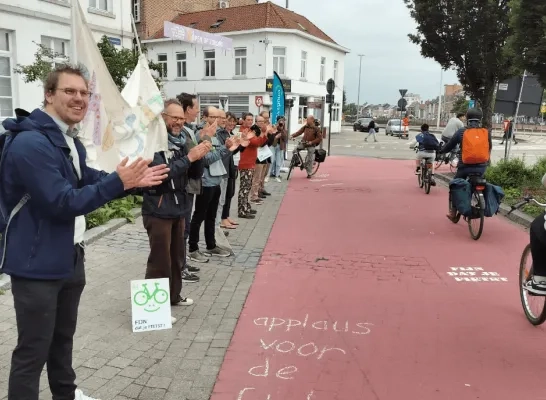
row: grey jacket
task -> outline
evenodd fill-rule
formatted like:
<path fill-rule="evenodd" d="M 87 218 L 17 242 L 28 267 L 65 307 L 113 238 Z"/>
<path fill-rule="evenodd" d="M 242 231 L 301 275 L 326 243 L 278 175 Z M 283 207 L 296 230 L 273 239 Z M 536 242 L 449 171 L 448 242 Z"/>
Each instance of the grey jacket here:
<path fill-rule="evenodd" d="M 202 180 L 202 185 L 205 187 L 209 187 L 220 186 L 223 176 L 212 176 L 210 173 L 210 166 L 219 160 L 229 159 L 231 155 L 230 150 L 223 145 L 219 144 L 220 140 L 218 140 L 218 144 L 214 144 L 215 140 L 207 137 L 205 140 L 211 140 L 213 144 L 213 150 L 206 154 L 203 159 L 205 168 Z M 219 128 L 217 132 L 220 130 L 223 128 Z"/>

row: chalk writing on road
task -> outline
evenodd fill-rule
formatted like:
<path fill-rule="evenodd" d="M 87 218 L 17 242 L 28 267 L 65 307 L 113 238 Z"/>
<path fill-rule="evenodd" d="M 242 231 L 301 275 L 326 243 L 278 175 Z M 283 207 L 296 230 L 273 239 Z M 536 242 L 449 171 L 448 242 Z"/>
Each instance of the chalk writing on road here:
<path fill-rule="evenodd" d="M 248 374 L 254 379 L 267 378 L 272 378 L 279 382 L 292 381 L 296 379 L 301 366 L 282 364 L 282 355 L 293 355 L 304 360 L 326 360 L 330 358 L 334 360 L 348 355 L 346 349 L 322 343 L 317 340 L 309 342 L 305 341 L 286 340 L 282 338 L 264 339 L 262 335 L 258 342 L 258 348 L 265 357 L 258 365 L 251 366 L 248 370 Z M 316 332 L 329 332 L 328 336 L 331 340 L 332 335 L 349 335 L 356 337 L 370 334 L 373 324 L 368 322 L 353 322 L 346 320 L 335 321 L 320 319 L 311 319 L 307 313 L 303 318 L 258 317 L 253 320 L 254 325 L 264 334 L 285 334 L 291 332 L 298 332 L 298 337 L 302 339 L 307 329 L 316 339 Z M 260 389 L 255 385 L 245 387 L 239 391 L 237 400 L 278 400 L 270 394 L 258 396 L 256 391 Z M 300 396 L 301 400 L 324 400 L 316 398 L 314 389 L 310 389 Z"/>
<path fill-rule="evenodd" d="M 508 282 L 508 279 L 506 277 L 502 277 L 499 273 L 495 272 L 484 271 L 484 269 L 480 267 L 450 267 L 451 271 L 447 271 L 447 275 L 453 278 L 457 282 Z"/>

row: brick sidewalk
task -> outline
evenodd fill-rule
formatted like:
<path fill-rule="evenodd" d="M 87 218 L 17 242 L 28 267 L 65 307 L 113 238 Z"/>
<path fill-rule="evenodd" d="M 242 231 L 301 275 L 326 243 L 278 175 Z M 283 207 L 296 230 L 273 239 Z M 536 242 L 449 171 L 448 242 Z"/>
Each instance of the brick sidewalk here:
<path fill-rule="evenodd" d="M 256 220 L 239 220 L 240 226 L 235 230 L 231 230 L 228 238 L 237 256 L 223 259 L 214 258 L 207 264 L 201 264 L 200 283 L 184 283 L 183 295 L 194 299 L 195 305 L 188 307 L 173 307 L 173 314 L 178 320 L 171 330 L 133 334 L 131 325 L 130 280 L 143 279 L 148 252 L 148 240 L 140 218 L 133 224 L 126 225 L 88 247 L 86 255 L 87 284 L 80 307 L 79 320 L 74 346 L 74 365 L 77 375 L 77 384 L 87 394 L 102 400 L 125 399 L 158 400 L 208 400 L 249 290 L 254 278 L 255 270 L 269 235 L 286 189 L 286 182 L 280 183 L 270 182 L 266 187 L 272 194 L 261 207 L 256 205 L 258 212 Z M 0 296 L 0 400 L 6 399 L 11 353 L 16 343 L 17 334 L 11 293 L 7 292 Z M 46 376 L 44 371 L 41 382 L 41 400 L 51 399 Z M 236 217 L 237 197 L 232 200 L 232 217 Z"/>

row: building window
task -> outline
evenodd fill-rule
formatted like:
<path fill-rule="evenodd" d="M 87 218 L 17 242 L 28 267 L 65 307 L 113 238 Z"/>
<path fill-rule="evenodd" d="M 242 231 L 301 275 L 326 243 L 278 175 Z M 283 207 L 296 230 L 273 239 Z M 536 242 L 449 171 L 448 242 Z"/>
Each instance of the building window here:
<path fill-rule="evenodd" d="M 14 117 L 13 78 L 14 80 L 13 71 L 13 56 L 12 33 L 5 30 L 0 30 L 0 118 Z"/>
<path fill-rule="evenodd" d="M 307 52 L 303 51 L 301 53 L 301 71 L 300 78 L 305 79 L 306 79 L 307 75 Z"/>
<path fill-rule="evenodd" d="M 228 111 L 234 113 L 235 115 L 240 117 L 244 113 L 249 112 L 249 96 L 229 96 L 228 105 Z"/>
<path fill-rule="evenodd" d="M 176 53 L 177 69 L 177 77 L 180 78 L 186 78 L 187 76 L 187 67 L 186 56 L 186 52 L 179 52 L 181 53 Z"/>
<path fill-rule="evenodd" d="M 337 82 L 338 74 L 338 61 L 334 61 L 334 66 L 333 79 L 336 83 Z"/>
<path fill-rule="evenodd" d="M 112 1 L 113 0 L 89 0 L 89 7 L 92 8 L 106 12 L 113 12 Z"/>
<path fill-rule="evenodd" d="M 332 121 L 334 122 L 338 122 L 340 119 L 340 104 L 338 103 L 334 103 L 332 110 Z"/>
<path fill-rule="evenodd" d="M 69 53 L 69 41 L 67 40 L 45 36 L 41 36 L 41 45 L 48 49 L 52 52 L 52 57 L 46 60 L 52 62 L 53 66 L 57 63 L 63 63 L 67 61 Z"/>
<path fill-rule="evenodd" d="M 159 77 L 165 79 L 168 77 L 168 61 L 167 54 L 158 54 L 158 63 L 160 66 Z"/>
<path fill-rule="evenodd" d="M 325 71 L 326 59 L 325 57 L 321 57 L 320 74 L 320 83 L 324 83 L 325 81 Z"/>
<path fill-rule="evenodd" d="M 286 48 L 282 47 L 273 47 L 273 67 L 274 71 L 278 73 L 280 75 L 286 75 Z"/>
<path fill-rule="evenodd" d="M 140 5 L 141 1 L 139 0 L 133 0 L 133 17 L 136 23 L 140 22 Z"/>
<path fill-rule="evenodd" d="M 245 48 L 237 48 L 233 51 L 235 51 L 235 75 L 238 76 L 246 76 L 247 56 L 247 49 Z"/>
<path fill-rule="evenodd" d="M 205 66 L 205 77 L 215 77 L 215 51 L 213 50 L 207 50 L 204 52 Z"/>

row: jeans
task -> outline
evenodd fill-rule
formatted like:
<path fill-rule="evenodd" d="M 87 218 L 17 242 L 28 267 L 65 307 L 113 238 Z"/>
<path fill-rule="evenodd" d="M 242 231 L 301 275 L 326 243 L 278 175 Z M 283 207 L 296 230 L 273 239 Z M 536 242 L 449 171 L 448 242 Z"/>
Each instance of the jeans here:
<path fill-rule="evenodd" d="M 198 246 L 200 229 L 203 222 L 205 223 L 204 231 L 207 250 L 211 250 L 216 248 L 215 233 L 215 222 L 221 191 L 220 186 L 214 186 L 212 187 L 203 187 L 202 195 L 196 195 L 195 205 L 195 209 L 191 220 L 189 242 L 189 251 L 192 252 L 199 250 Z"/>
<path fill-rule="evenodd" d="M 369 137 L 373 135 L 374 141 L 377 141 L 376 137 L 376 133 L 375 129 L 370 129 L 369 132 L 368 136 L 366 137 L 365 141 L 367 141 Z"/>
<path fill-rule="evenodd" d="M 221 192 L 217 209 L 216 220 L 216 227 L 219 227 L 221 223 L 223 211 L 226 199 L 226 195 L 228 182 L 228 178 L 227 176 L 223 178 L 222 179 L 220 186 Z"/>
<path fill-rule="evenodd" d="M 145 279 L 152 279 L 169 278 L 171 302 L 176 302 L 180 295 L 182 288 L 182 278 L 181 274 L 185 261 L 185 242 L 183 239 L 183 232 L 185 225 L 185 218 L 171 219 L 163 219 L 145 215 L 143 218 L 143 224 L 149 237 L 150 253 L 148 258 Z"/>
<path fill-rule="evenodd" d="M 223 208 L 221 219 L 228 219 L 230 215 L 231 201 L 235 193 L 235 190 L 236 178 L 228 178 L 228 179 L 225 196 L 225 202 Z"/>
<path fill-rule="evenodd" d="M 272 150 L 273 154 L 272 159 L 270 175 L 276 177 L 280 177 L 280 173 L 282 166 L 283 168 L 284 160 L 284 150 L 281 150 L 280 144 L 272 148 Z"/>
<path fill-rule="evenodd" d="M 79 245 L 74 245 L 74 276 L 68 279 L 50 281 L 11 277 L 12 289 L 18 334 L 17 344 L 12 356 L 8 388 L 8 400 L 39 400 L 40 375 L 46 363 L 50 390 L 54 400 L 74 400 L 76 387 L 75 382 L 76 375 L 72 365 L 73 339 L 76 330 L 79 302 L 86 283 L 84 264 L 84 249 Z"/>

